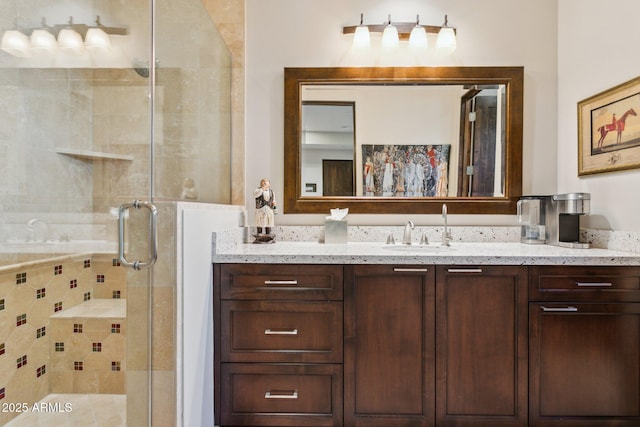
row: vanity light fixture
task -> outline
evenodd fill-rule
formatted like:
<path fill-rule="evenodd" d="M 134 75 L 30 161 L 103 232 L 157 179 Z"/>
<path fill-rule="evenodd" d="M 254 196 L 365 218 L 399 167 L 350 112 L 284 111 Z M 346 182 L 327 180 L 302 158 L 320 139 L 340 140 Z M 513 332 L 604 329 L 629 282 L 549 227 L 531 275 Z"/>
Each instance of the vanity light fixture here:
<path fill-rule="evenodd" d="M 82 37 L 79 32 L 74 29 L 73 17 L 70 17 L 69 21 L 69 25 L 59 30 L 57 38 L 59 48 L 64 52 L 65 52 L 77 55 L 82 55 L 84 52 L 84 48 L 85 48 Z"/>
<path fill-rule="evenodd" d="M 353 46 L 357 48 L 366 48 L 370 47 L 370 38 L 369 29 L 367 25 L 363 25 L 363 15 L 361 12 L 360 20 L 360 24 L 355 28 L 354 35 Z"/>
<path fill-rule="evenodd" d="M 47 26 L 43 17 L 41 28 L 25 30 L 24 32 L 17 30 L 5 30 L 1 42 L 0 49 L 11 55 L 18 57 L 30 57 L 42 55 L 49 55 L 55 53 L 58 49 L 76 55 L 84 54 L 85 47 L 93 51 L 109 51 L 111 47 L 110 35 L 127 35 L 127 29 L 119 27 L 107 27 L 101 24 L 99 15 L 97 16 L 95 26 L 90 26 L 83 24 L 75 24 L 70 16 L 68 24 L 51 26 Z M 25 35 L 30 33 L 30 36 Z"/>
<path fill-rule="evenodd" d="M 363 14 L 361 14 L 360 24 L 356 26 L 347 26 L 343 27 L 342 34 L 354 34 L 353 47 L 369 47 L 369 33 L 382 33 L 382 44 L 383 48 L 398 46 L 399 40 L 409 40 L 409 44 L 411 48 L 426 48 L 428 43 L 427 40 L 427 34 L 438 35 L 436 46 L 441 54 L 451 54 L 456 48 L 456 29 L 448 25 L 448 18 L 446 14 L 443 26 L 423 25 L 420 24 L 419 14 L 415 22 L 392 22 L 389 14 L 388 21 L 382 24 L 369 24 L 365 25 L 363 22 Z"/>
<path fill-rule="evenodd" d="M 448 26 L 448 18 L 445 14 L 445 21 L 438 34 L 436 44 L 438 51 L 445 55 L 448 55 L 454 52 L 457 46 L 456 40 L 455 29 Z"/>
<path fill-rule="evenodd" d="M 101 51 L 108 51 L 111 47 L 111 42 L 109 38 L 109 35 L 100 28 L 88 28 L 85 38 L 85 43 L 86 47 L 90 50 Z"/>
<path fill-rule="evenodd" d="M 72 28 L 64 28 L 59 31 L 57 39 L 59 48 L 64 52 L 65 52 L 77 55 L 82 55 L 84 52 L 84 44 L 81 35 Z"/>
<path fill-rule="evenodd" d="M 427 48 L 428 44 L 427 36 L 426 31 L 424 27 L 420 25 L 419 19 L 419 15 L 417 15 L 416 20 L 416 24 L 411 31 L 409 38 L 409 46 L 415 49 L 422 49 Z"/>
<path fill-rule="evenodd" d="M 86 33 L 85 40 L 85 44 L 88 49 L 94 51 L 109 51 L 111 48 L 111 41 L 109 35 L 107 31 L 111 30 L 110 33 L 113 34 L 117 34 L 117 32 L 114 32 L 115 28 L 108 28 L 102 25 L 100 21 L 100 16 L 96 16 L 96 27 L 92 27 L 88 28 Z"/>
<path fill-rule="evenodd" d="M 56 52 L 58 48 L 56 38 L 53 33 L 53 28 L 47 26 L 45 18 L 43 17 L 41 27 L 33 30 L 29 38 L 31 51 L 35 56 L 42 55 L 50 55 Z"/>
<path fill-rule="evenodd" d="M 55 52 L 58 48 L 58 44 L 54 35 L 50 32 L 45 29 L 36 29 L 31 33 L 30 40 L 30 46 L 31 50 L 35 55 L 44 54 L 51 54 Z"/>
<path fill-rule="evenodd" d="M 399 45 L 399 35 L 396 26 L 392 24 L 391 20 L 391 16 L 389 14 L 387 24 L 383 32 L 382 39 L 382 47 L 388 49 L 396 49 Z"/>
<path fill-rule="evenodd" d="M 0 47 L 1 50 L 15 57 L 27 57 L 31 56 L 29 38 L 23 33 L 18 30 L 7 30 L 4 31 Z"/>

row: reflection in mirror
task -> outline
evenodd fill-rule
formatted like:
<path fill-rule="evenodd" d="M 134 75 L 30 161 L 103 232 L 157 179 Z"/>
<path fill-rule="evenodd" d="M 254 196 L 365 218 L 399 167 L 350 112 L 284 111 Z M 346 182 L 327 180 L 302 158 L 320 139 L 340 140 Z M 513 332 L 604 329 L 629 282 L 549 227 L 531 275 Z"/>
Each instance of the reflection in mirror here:
<path fill-rule="evenodd" d="M 355 103 L 351 102 L 323 101 L 303 101 L 302 106 L 301 163 L 302 196 L 309 196 L 319 195 L 328 196 L 355 196 L 354 179 L 354 157 Z"/>
<path fill-rule="evenodd" d="M 514 214 L 516 202 L 522 191 L 522 125 L 523 67 L 418 67 L 384 68 L 285 68 L 285 170 L 284 213 L 325 213 L 336 207 L 348 207 L 352 213 L 438 213 L 445 201 L 453 213 Z M 352 117 L 353 131 L 328 142 L 330 133 L 337 134 L 343 120 L 333 116 L 332 127 L 319 128 L 321 119 L 336 115 L 346 107 L 350 108 L 346 115 Z M 323 173 L 323 169 L 351 171 L 342 177 Z M 338 155 L 338 145 L 345 149 Z"/>
<path fill-rule="evenodd" d="M 506 85 L 485 86 L 475 85 L 466 91 L 461 98 L 460 119 L 460 137 L 458 162 L 458 176 L 457 196 L 480 197 L 500 197 L 504 195 L 505 189 L 505 178 L 506 136 L 505 132 L 506 114 Z"/>
<path fill-rule="evenodd" d="M 418 86 L 371 85 L 361 86 L 329 85 L 310 85 L 302 85 L 302 108 L 301 163 L 302 195 L 386 197 L 426 197 L 471 196 L 502 197 L 504 193 L 504 176 L 503 172 L 505 111 L 504 107 L 505 85 L 481 86 L 456 85 Z M 354 105 L 358 105 L 358 137 L 354 140 Z M 315 192 L 310 192 L 308 183 L 320 181 Z M 336 171 L 328 173 L 322 165 L 335 167 Z M 353 169 L 353 158 L 357 166 L 355 175 L 347 172 Z M 327 179 L 321 179 L 322 173 L 327 173 Z M 343 158 L 342 164 L 333 160 Z M 355 180 L 355 191 L 351 186 Z"/>

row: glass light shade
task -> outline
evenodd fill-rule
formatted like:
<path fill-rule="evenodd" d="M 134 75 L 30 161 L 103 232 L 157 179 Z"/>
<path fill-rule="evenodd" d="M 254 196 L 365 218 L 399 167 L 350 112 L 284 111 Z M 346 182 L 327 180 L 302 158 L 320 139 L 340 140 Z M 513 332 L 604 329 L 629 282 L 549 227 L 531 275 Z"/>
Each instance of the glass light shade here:
<path fill-rule="evenodd" d="M 17 30 L 6 30 L 3 34 L 2 40 L 0 45 L 0 49 L 11 55 L 18 57 L 27 57 L 31 56 L 29 38 L 21 32 Z"/>
<path fill-rule="evenodd" d="M 93 50 L 109 50 L 111 47 L 111 42 L 108 34 L 99 28 L 90 28 L 87 32 L 85 39 L 85 44 L 88 49 Z"/>
<path fill-rule="evenodd" d="M 448 55 L 454 52 L 457 46 L 455 33 L 453 28 L 449 27 L 442 27 L 439 32 L 437 37 L 436 46 L 439 52 L 444 55 Z"/>
<path fill-rule="evenodd" d="M 84 53 L 84 43 L 79 33 L 71 29 L 66 28 L 61 30 L 58 35 L 58 42 L 59 48 L 65 52 L 77 55 L 80 55 Z"/>
<path fill-rule="evenodd" d="M 356 28 L 353 41 L 353 46 L 357 48 L 368 48 L 370 45 L 370 35 L 368 27 L 364 25 L 361 25 Z"/>
<path fill-rule="evenodd" d="M 412 30 L 410 34 L 409 41 L 409 45 L 411 48 L 426 49 L 428 45 L 427 36 L 426 31 L 424 27 L 417 24 Z"/>
<path fill-rule="evenodd" d="M 383 48 L 397 48 L 399 45 L 399 38 L 397 28 L 393 25 L 390 24 L 385 27 L 383 34 L 381 43 Z"/>
<path fill-rule="evenodd" d="M 58 47 L 57 42 L 53 34 L 45 30 L 39 29 L 35 29 L 32 33 L 30 37 L 31 47 L 32 52 L 39 54 L 43 54 L 52 53 L 56 51 Z"/>

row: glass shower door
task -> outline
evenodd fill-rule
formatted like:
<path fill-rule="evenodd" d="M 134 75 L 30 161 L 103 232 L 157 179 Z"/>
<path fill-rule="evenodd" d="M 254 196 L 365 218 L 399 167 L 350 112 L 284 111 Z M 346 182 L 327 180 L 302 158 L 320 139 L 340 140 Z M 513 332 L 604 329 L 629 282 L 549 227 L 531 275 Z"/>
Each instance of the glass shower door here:
<path fill-rule="evenodd" d="M 0 49 L 0 233 L 0 403 L 14 410 L 0 413 L 0 426 L 30 424 L 38 415 L 39 405 L 61 409 L 42 425 L 89 424 L 85 417 L 104 420 L 104 425 L 174 425 L 178 418 L 176 407 L 175 289 L 177 264 L 176 243 L 176 202 L 230 203 L 230 54 L 200 0 L 108 2 L 0 0 L 0 32 L 22 33 L 26 51 Z M 74 29 L 84 40 L 90 27 L 104 29 L 112 46 L 107 48 L 85 45 L 79 51 L 32 49 L 30 36 L 37 28 L 57 37 L 62 29 Z"/>
<path fill-rule="evenodd" d="M 118 256 L 118 206 L 134 200 L 152 201 L 153 86 L 147 58 L 151 57 L 151 9 L 146 1 L 121 3 L 51 1 L 46 3 L 0 0 L 2 34 L 22 35 L 26 44 L 23 52 L 7 49 L 0 50 L 0 161 L 4 177 L 0 186 L 0 371 L 0 402 L 10 410 L 0 412 L 0 425 L 89 425 L 92 419 L 107 425 L 146 425 L 150 418 L 151 312 L 153 269 L 137 270 L 123 268 Z M 127 214 L 127 254 L 149 253 L 146 237 L 139 246 L 133 240 L 149 231 L 148 219 L 132 212 Z M 90 27 L 103 29 L 111 45 L 96 48 L 84 42 Z M 73 30 L 82 40 L 75 51 L 62 47 L 61 30 Z M 41 30 L 60 46 L 49 49 L 37 47 L 35 38 L 28 38 L 37 30 Z M 51 415 L 38 424 L 42 408 Z"/>

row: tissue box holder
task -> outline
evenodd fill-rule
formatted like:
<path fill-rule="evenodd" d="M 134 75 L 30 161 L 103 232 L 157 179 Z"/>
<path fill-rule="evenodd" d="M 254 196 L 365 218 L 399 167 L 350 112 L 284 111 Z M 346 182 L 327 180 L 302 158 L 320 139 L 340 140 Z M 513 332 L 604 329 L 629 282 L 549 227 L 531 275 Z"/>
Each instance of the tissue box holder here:
<path fill-rule="evenodd" d="M 324 242 L 329 244 L 338 243 L 347 243 L 347 220 L 341 220 L 325 219 L 325 235 Z"/>

